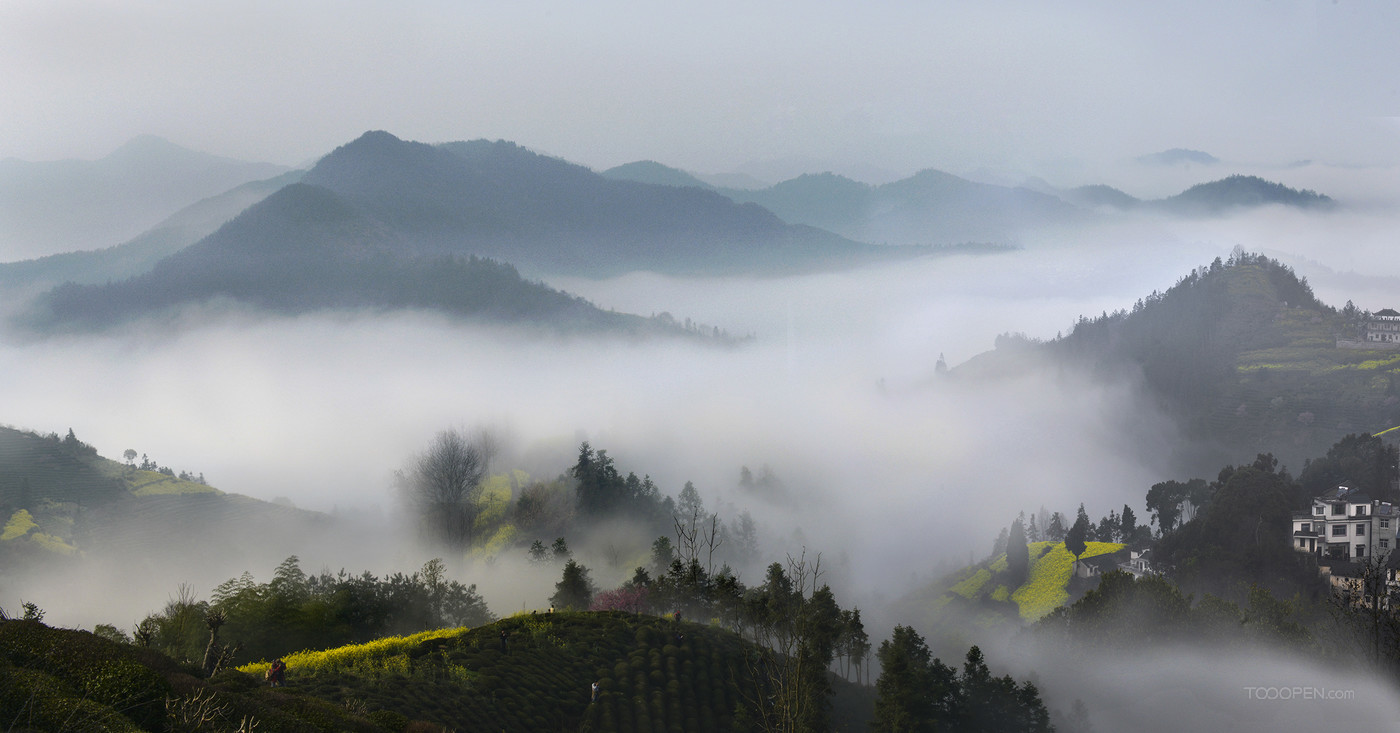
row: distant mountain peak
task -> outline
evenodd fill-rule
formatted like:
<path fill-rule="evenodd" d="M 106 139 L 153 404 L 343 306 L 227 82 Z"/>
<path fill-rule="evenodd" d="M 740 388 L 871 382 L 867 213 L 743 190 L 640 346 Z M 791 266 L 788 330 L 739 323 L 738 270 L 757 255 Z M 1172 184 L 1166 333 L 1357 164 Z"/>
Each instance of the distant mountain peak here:
<path fill-rule="evenodd" d="M 1137 161 L 1143 164 L 1169 166 L 1186 164 L 1213 165 L 1221 162 L 1218 158 L 1205 152 L 1196 150 L 1180 148 L 1174 148 L 1163 151 L 1138 157 Z"/>
<path fill-rule="evenodd" d="M 1214 211 L 1235 207 L 1247 207 L 1277 204 L 1301 208 L 1329 208 L 1335 205 L 1335 201 L 1328 196 L 1306 189 L 1300 190 L 1257 177 L 1238 174 L 1214 181 L 1195 185 L 1179 194 L 1166 199 L 1161 202 L 1171 208 L 1186 211 Z"/>
<path fill-rule="evenodd" d="M 711 189 L 712 186 L 689 173 L 651 160 L 642 160 L 628 163 L 603 171 L 600 175 L 607 179 L 624 180 L 648 184 Z"/>

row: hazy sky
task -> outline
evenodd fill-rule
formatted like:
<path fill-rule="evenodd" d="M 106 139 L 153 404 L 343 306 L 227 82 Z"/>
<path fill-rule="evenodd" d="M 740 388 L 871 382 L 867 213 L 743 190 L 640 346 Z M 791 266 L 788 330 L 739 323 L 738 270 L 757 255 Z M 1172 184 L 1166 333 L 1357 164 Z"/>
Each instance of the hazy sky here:
<path fill-rule="evenodd" d="M 1305 158 L 1346 165 L 1400 162 L 1400 87 L 1394 74 L 1400 55 L 1391 33 L 1400 26 L 1400 4 L 1348 0 L 1134 3 L 1084 1 L 1053 3 L 850 2 L 684 3 L 624 2 L 421 2 L 409 4 L 347 0 L 200 2 L 3 0 L 0 11 L 0 156 L 35 160 L 100 157 L 138 133 L 154 133 L 189 147 L 241 158 L 300 164 L 374 127 L 424 142 L 484 137 L 508 139 L 597 168 L 648 158 L 702 172 L 720 172 L 762 159 L 810 159 L 848 166 L 860 163 L 904 174 L 927 166 L 959 171 L 986 166 L 1055 175 L 1071 183 L 1102 165 L 1173 147 L 1199 148 L 1231 161 L 1279 165 Z"/>

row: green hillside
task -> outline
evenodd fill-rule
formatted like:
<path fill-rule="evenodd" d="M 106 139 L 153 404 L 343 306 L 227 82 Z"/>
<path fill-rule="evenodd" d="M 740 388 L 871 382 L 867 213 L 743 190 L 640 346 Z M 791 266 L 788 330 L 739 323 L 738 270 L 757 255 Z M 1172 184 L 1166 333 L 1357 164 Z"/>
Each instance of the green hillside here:
<path fill-rule="evenodd" d="M 712 730 L 728 728 L 741 696 L 733 680 L 744 678 L 744 643 L 737 635 L 696 624 L 621 613 L 524 614 L 480 628 L 431 632 L 359 646 L 287 657 L 290 682 L 312 694 L 340 703 L 352 698 L 411 717 L 427 719 L 459 731 L 622 730 Z M 242 666 L 241 670 L 261 676 L 267 664 Z M 590 686 L 598 681 L 601 699 L 590 704 Z M 508 634 L 504 650 L 500 637 Z"/>
<path fill-rule="evenodd" d="M 24 566 L 26 560 L 81 556 L 88 552 L 129 550 L 156 552 L 176 541 L 187 540 L 200 547 L 249 523 L 272 527 L 294 523 L 299 526 L 320 522 L 320 515 L 224 492 L 166 468 L 146 470 L 104 458 L 70 432 L 65 438 L 0 426 L 0 576 Z"/>
<path fill-rule="evenodd" d="M 456 731 L 709 731 L 734 729 L 736 710 L 756 699 L 749 663 L 755 649 L 736 634 L 706 625 L 618 612 L 524 614 L 479 628 L 432 631 L 321 652 L 288 655 L 286 686 L 271 689 L 263 681 L 267 662 L 221 672 L 206 681 L 159 654 L 78 631 L 51 629 L 33 621 L 0 621 L 0 719 L 40 731 L 61 729 L 60 710 L 76 711 L 84 722 L 75 729 L 101 731 L 170 730 L 235 730 L 239 721 L 256 720 L 256 731 L 402 731 L 418 720 Z M 832 730 L 867 730 L 874 692 L 837 681 Z M 203 728 L 175 725 L 169 710 L 183 709 L 201 698 L 220 711 L 218 724 Z M 589 701 L 592 683 L 599 683 L 599 700 Z"/>
<path fill-rule="evenodd" d="M 899 604 L 909 617 L 920 621 L 918 627 L 943 632 L 937 635 L 961 639 L 967 624 L 985 629 L 1034 622 L 1064 604 L 1083 591 L 1073 579 L 1074 557 L 1061 542 L 1029 542 L 1030 565 L 1027 581 L 1013 586 L 1009 576 L 1006 555 L 1002 553 L 947 575 L 906 598 Z M 1121 551 L 1125 545 L 1115 543 L 1089 542 L 1081 560 Z"/>
<path fill-rule="evenodd" d="M 256 679 L 236 673 L 223 673 L 212 683 L 196 678 L 197 670 L 184 668 L 158 653 L 82 631 L 50 628 L 35 620 L 0 620 L 0 723 L 15 731 L 81 731 L 85 733 L 157 731 L 220 731 L 255 730 L 261 733 L 324 731 L 364 733 L 392 733 L 403 730 L 408 722 L 392 715 L 386 719 L 297 692 L 283 693 L 260 688 Z"/>
<path fill-rule="evenodd" d="M 1309 458 L 1320 455 L 1348 433 L 1377 433 L 1400 423 L 1400 353 L 1338 346 L 1338 340 L 1355 340 L 1364 326 L 1364 314 L 1348 309 L 1339 310 L 1318 301 L 1308 284 L 1288 267 L 1265 257 L 1237 251 L 1229 260 L 1194 269 L 1165 292 L 1153 292 L 1128 309 L 1080 319 L 1068 334 L 1044 344 L 1013 338 L 998 338 L 998 348 L 951 370 L 954 376 L 997 378 L 1039 365 L 1035 355 L 1048 355 L 1060 363 L 1078 366 L 1104 379 L 1140 379 L 1195 444 L 1183 469 L 1201 473 L 1269 451 L 1295 471 Z"/>

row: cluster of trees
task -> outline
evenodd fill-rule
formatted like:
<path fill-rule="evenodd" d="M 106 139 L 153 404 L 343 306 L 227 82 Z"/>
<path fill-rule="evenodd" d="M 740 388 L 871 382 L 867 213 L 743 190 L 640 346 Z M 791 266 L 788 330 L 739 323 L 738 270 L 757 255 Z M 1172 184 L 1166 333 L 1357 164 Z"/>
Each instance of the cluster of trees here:
<path fill-rule="evenodd" d="M 1055 609 L 1033 627 L 1035 643 L 1075 656 L 1114 647 L 1139 646 L 1145 643 L 1190 639 L 1215 644 L 1243 644 L 1251 641 L 1283 642 L 1301 650 L 1321 652 L 1324 644 L 1318 644 L 1326 618 L 1299 599 L 1283 600 L 1258 585 L 1249 587 L 1239 603 L 1211 594 L 1203 594 L 1199 601 L 1163 576 L 1150 575 L 1137 578 L 1120 570 L 1104 574 L 1098 585 L 1073 604 Z"/>
<path fill-rule="evenodd" d="M 910 627 L 896 626 L 890 638 L 881 643 L 877 655 L 882 671 L 876 685 L 877 692 L 872 729 L 882 733 L 917 733 L 950 730 L 981 732 L 1021 731 L 1031 733 L 1052 731 L 1049 714 L 1035 685 L 1029 681 L 1018 685 L 1011 676 L 993 677 L 979 648 L 973 645 L 967 653 L 961 672 L 933 657 L 923 638 Z"/>
<path fill-rule="evenodd" d="M 145 454 L 140 454 L 141 460 L 139 464 L 135 460 L 138 454 L 135 449 L 127 448 L 122 455 L 126 461 L 128 468 L 155 472 L 184 481 L 202 484 L 207 484 L 202 472 L 196 474 L 182 469 L 178 474 L 170 467 L 160 465 Z"/>
<path fill-rule="evenodd" d="M 1044 507 L 1027 519 L 1025 512 L 1020 513 L 1008 528 L 1003 528 L 994 543 L 992 556 L 1006 552 L 1011 580 L 1018 584 L 1026 581 L 1029 570 L 1029 542 L 1064 542 L 1067 549 L 1078 558 L 1087 548 L 1087 542 L 1107 542 L 1140 545 L 1148 543 L 1152 537 L 1150 528 L 1137 523 L 1136 516 L 1131 507 L 1124 504 L 1122 515 L 1112 510 L 1096 523 L 1092 522 L 1081 502 L 1074 522 L 1067 526 L 1062 513 L 1048 514 Z"/>
<path fill-rule="evenodd" d="M 497 443 L 488 431 L 441 430 L 423 452 L 413 457 L 395 476 L 395 482 L 418 521 L 423 536 L 453 551 L 468 551 L 494 537 L 503 527 L 509 543 L 525 546 L 532 563 L 564 562 L 570 558 L 563 536 L 600 520 L 625 519 L 653 536 L 672 533 L 689 536 L 686 547 L 705 546 L 706 572 L 713 573 L 716 560 L 744 566 L 759 559 L 757 525 L 748 511 L 732 512 L 729 521 L 721 521 L 719 512 L 707 511 L 696 487 L 688 481 L 675 499 L 662 493 L 650 477 L 628 472 L 624 475 L 606 450 L 595 450 L 587 441 L 580 444 L 577 460 L 558 479 L 521 485 L 512 474 L 513 502 L 508 508 L 491 505 L 502 497 L 486 500 L 484 489 Z M 658 577 L 669 572 L 669 559 L 651 569 Z M 765 470 L 763 483 L 775 482 L 770 471 Z M 541 537 L 556 536 L 552 549 Z"/>
<path fill-rule="evenodd" d="M 1382 438 L 1364 433 L 1347 435 L 1330 447 L 1324 456 L 1306 461 L 1297 479 L 1304 496 L 1309 499 L 1340 485 L 1345 484 L 1364 488 L 1373 498 L 1400 503 L 1400 446 L 1389 444 Z"/>
<path fill-rule="evenodd" d="M 1179 582 L 1191 589 L 1240 596 L 1240 588 L 1256 583 L 1279 594 L 1317 598 L 1322 591 L 1314 569 L 1291 548 L 1292 512 L 1306 510 L 1314 496 L 1342 484 L 1355 486 L 1380 499 L 1394 500 L 1400 468 L 1396 447 L 1373 435 L 1348 435 L 1332 446 L 1324 457 L 1306 463 L 1302 476 L 1294 478 L 1272 454 L 1259 454 L 1250 465 L 1225 466 L 1214 480 L 1167 481 L 1154 485 L 1147 494 L 1147 505 L 1161 533 L 1154 558 Z"/>
<path fill-rule="evenodd" d="M 586 569 L 571 559 L 566 565 L 551 602 L 555 607 L 665 614 L 717 623 L 750 639 L 760 651 L 748 660 L 747 676 L 759 681 L 746 709 L 752 723 L 766 730 L 825 730 L 828 726 L 832 672 L 859 680 L 866 669 L 871 646 L 858 608 L 840 609 L 829 586 L 821 581 L 820 557 L 812 561 L 804 555 L 769 565 L 763 584 L 748 588 L 725 566 L 716 571 L 707 569 L 693 547 L 683 545 L 677 558 L 669 539 L 662 537 L 654 544 L 653 567 L 672 556 L 665 573 L 654 578 L 645 566 L 636 568 L 633 578 L 618 588 L 602 592 L 594 591 Z"/>
<path fill-rule="evenodd" d="M 648 522 L 655 526 L 665 526 L 675 509 L 675 503 L 671 498 L 662 496 L 649 476 L 638 478 L 634 472 L 623 477 L 606 450 L 595 450 L 586 442 L 582 442 L 576 464 L 569 469 L 569 475 L 576 481 L 575 490 L 579 509 L 585 516 L 626 515 Z"/>
<path fill-rule="evenodd" d="M 220 584 L 213 590 L 210 601 L 198 601 L 188 585 L 159 612 L 150 614 L 135 628 L 135 641 L 180 659 L 203 663 L 207 671 L 212 671 L 221 658 L 268 659 L 300 649 L 321 649 L 438 628 L 487 624 L 495 619 L 474 586 L 447 579 L 443 560 L 433 559 L 412 574 L 394 573 L 381 578 L 367 572 L 357 575 L 324 571 L 315 575 L 305 574 L 294 555 L 279 565 L 268 583 L 256 583 L 249 572 Z"/>

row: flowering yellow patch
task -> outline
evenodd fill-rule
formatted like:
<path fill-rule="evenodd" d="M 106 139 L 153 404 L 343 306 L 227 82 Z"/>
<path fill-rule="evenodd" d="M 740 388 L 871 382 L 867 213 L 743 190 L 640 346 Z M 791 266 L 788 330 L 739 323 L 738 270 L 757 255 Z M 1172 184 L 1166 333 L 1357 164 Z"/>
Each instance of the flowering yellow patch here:
<path fill-rule="evenodd" d="M 1027 582 L 1011 594 L 1010 599 L 1018 604 L 1021 617 L 1028 622 L 1037 620 L 1068 600 L 1067 585 L 1073 573 L 1074 556 L 1068 552 L 1063 543 L 1038 542 L 1030 544 L 1031 566 Z M 1121 550 L 1125 546 L 1117 543 L 1089 542 L 1080 560 Z M 1041 556 L 1042 548 L 1050 546 L 1051 550 Z"/>
<path fill-rule="evenodd" d="M 967 578 L 953 586 L 950 591 L 969 599 L 973 599 L 977 597 L 978 593 L 982 588 L 992 577 L 991 571 L 983 567 Z"/>
<path fill-rule="evenodd" d="M 363 644 L 345 646 L 323 651 L 301 651 L 282 657 L 288 668 L 293 673 L 350 672 L 364 676 L 379 677 L 395 673 L 406 674 L 411 673 L 411 661 L 407 652 L 425 641 L 436 639 L 451 639 L 467 633 L 470 629 L 465 627 L 432 630 L 406 636 L 387 637 Z M 265 661 L 237 666 L 238 671 L 261 676 L 269 669 L 271 663 Z"/>
<path fill-rule="evenodd" d="M 35 532 L 29 535 L 29 540 L 49 551 L 68 556 L 72 556 L 79 553 L 76 547 L 55 536 L 38 532 Z"/>
<path fill-rule="evenodd" d="M 0 534 L 0 540 L 9 540 L 22 537 L 30 531 L 38 526 L 29 512 L 25 509 L 19 509 L 11 517 Z"/>

